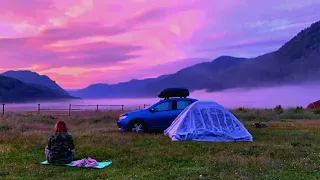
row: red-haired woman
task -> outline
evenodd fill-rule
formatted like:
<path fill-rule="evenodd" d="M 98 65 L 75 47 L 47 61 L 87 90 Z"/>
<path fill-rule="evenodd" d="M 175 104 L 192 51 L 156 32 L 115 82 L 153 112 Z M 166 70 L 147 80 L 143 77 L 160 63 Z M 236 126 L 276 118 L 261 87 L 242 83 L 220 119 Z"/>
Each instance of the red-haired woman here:
<path fill-rule="evenodd" d="M 68 129 L 66 123 L 63 121 L 58 121 L 55 126 L 55 134 L 50 138 L 47 146 L 45 149 L 46 158 L 49 163 L 60 164 L 68 164 L 72 162 L 74 157 L 75 151 L 74 141 L 72 135 L 68 133 Z"/>

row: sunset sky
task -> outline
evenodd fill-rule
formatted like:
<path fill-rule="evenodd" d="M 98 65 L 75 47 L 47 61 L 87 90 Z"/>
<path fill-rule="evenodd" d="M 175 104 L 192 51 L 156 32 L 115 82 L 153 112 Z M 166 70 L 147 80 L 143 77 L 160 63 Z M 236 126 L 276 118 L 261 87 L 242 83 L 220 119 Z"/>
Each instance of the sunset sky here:
<path fill-rule="evenodd" d="M 300 31 L 320 19 L 320 0 L 194 0 L 2 0 L 0 4 L 0 72 L 23 69 L 30 70 L 49 76 L 64 88 L 69 89 L 83 88 L 93 83 L 112 83 L 158 76 L 163 74 L 172 73 L 184 67 L 205 61 L 209 61 L 221 55 L 228 55 L 246 57 L 252 57 L 278 49 L 282 45 Z"/>

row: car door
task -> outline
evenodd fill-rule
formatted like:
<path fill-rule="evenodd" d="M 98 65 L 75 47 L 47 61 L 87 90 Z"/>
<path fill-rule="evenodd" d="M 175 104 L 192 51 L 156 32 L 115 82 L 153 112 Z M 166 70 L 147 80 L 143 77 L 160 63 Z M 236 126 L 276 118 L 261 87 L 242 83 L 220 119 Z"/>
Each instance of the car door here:
<path fill-rule="evenodd" d="M 168 127 L 167 124 L 174 119 L 173 111 L 174 103 L 174 102 L 170 100 L 159 103 L 155 106 L 154 107 L 154 111 L 152 115 L 152 120 L 151 122 L 154 128 L 159 129 L 164 129 Z"/>

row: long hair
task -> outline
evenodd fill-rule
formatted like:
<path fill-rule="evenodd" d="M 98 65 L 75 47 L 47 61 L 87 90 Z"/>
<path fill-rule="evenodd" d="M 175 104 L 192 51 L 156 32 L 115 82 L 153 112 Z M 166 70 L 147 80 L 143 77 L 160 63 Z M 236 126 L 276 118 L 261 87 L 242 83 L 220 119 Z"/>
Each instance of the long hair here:
<path fill-rule="evenodd" d="M 58 121 L 55 125 L 55 130 L 56 132 L 60 132 L 67 133 L 68 131 L 68 129 L 66 123 L 63 121 Z"/>

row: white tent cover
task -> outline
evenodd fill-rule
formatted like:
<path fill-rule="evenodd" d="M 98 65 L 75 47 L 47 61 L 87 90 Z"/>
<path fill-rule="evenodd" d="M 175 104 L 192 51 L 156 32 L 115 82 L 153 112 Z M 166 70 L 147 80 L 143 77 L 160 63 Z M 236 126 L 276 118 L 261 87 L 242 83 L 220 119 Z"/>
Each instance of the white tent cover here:
<path fill-rule="evenodd" d="M 253 141 L 253 137 L 239 120 L 228 110 L 219 104 L 215 102 L 211 101 L 197 101 L 185 108 L 166 130 L 164 131 L 164 135 L 168 136 L 174 141 L 184 140 L 199 141 L 224 142 L 237 141 Z"/>

